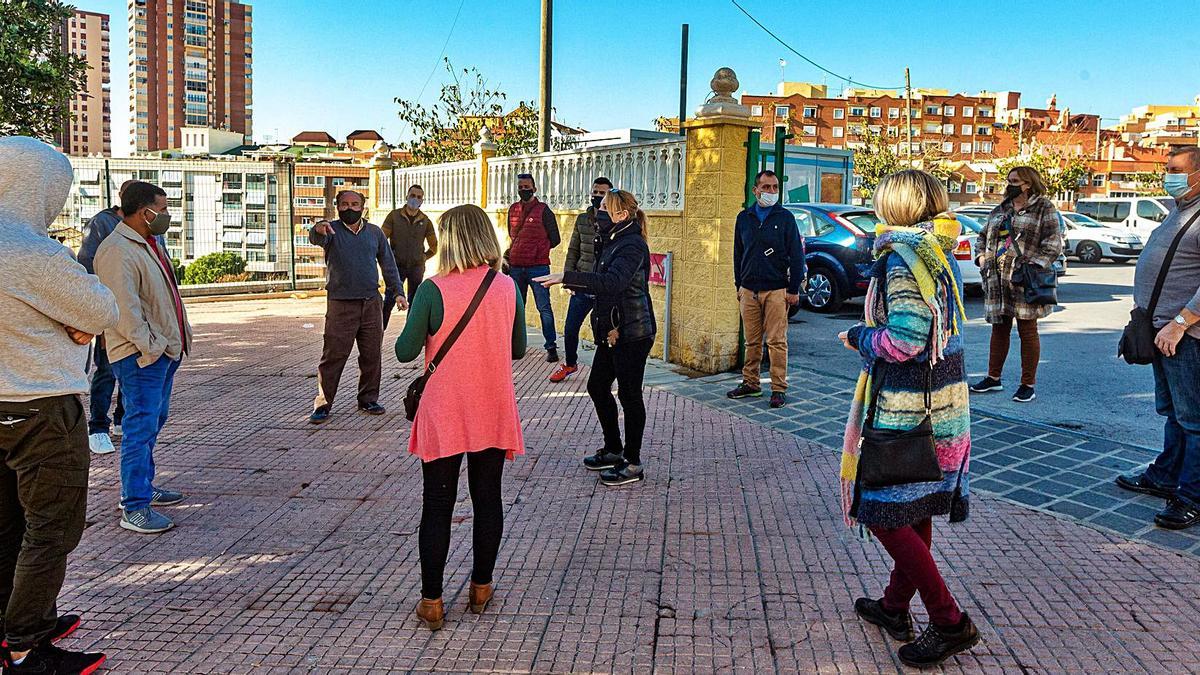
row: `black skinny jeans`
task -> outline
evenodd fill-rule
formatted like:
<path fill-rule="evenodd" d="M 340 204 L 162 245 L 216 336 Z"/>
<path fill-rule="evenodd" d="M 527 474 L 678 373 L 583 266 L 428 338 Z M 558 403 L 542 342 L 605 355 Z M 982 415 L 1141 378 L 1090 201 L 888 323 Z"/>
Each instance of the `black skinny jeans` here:
<path fill-rule="evenodd" d="M 646 419 L 646 411 L 642 390 L 646 362 L 654 341 L 652 337 L 630 342 L 618 342 L 616 347 L 609 347 L 603 336 L 598 336 L 597 347 L 587 386 L 589 395 L 593 401 L 604 436 L 604 451 L 622 455 L 629 464 L 641 464 L 640 456 Z M 614 380 L 618 385 L 618 396 L 625 415 L 625 441 L 622 445 L 618 414 L 617 400 L 611 394 Z"/>
<path fill-rule="evenodd" d="M 419 549 L 422 578 L 422 596 L 427 599 L 442 598 L 444 570 L 449 552 L 452 516 L 457 497 L 458 482 L 463 453 L 423 463 L 423 506 L 419 537 Z M 501 481 L 507 451 L 493 448 L 487 450 L 467 453 L 468 486 L 473 506 L 473 543 L 474 561 L 471 580 L 478 584 L 491 583 L 503 529 L 503 511 Z"/>

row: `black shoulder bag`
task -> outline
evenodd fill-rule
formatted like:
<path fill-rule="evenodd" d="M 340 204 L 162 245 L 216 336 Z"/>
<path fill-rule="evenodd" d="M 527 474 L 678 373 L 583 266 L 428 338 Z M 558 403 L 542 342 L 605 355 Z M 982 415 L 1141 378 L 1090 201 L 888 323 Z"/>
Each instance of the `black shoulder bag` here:
<path fill-rule="evenodd" d="M 860 441 L 860 454 L 857 473 L 859 485 L 865 488 L 881 488 L 906 484 L 941 481 L 944 476 L 938 462 L 932 425 L 932 362 L 925 369 L 924 395 L 925 417 L 916 427 L 910 430 L 880 429 L 875 427 L 875 417 L 878 406 L 879 391 L 874 392 Z"/>
<path fill-rule="evenodd" d="M 1131 318 L 1124 329 L 1118 345 L 1118 355 L 1131 365 L 1146 365 L 1152 363 L 1158 351 L 1155 345 L 1156 330 L 1153 323 L 1154 314 L 1172 261 L 1183 237 L 1200 216 L 1199 209 L 1178 232 L 1167 252 L 1157 278 L 1148 307 L 1144 309 L 1136 306 L 1131 311 Z"/>
<path fill-rule="evenodd" d="M 494 269 L 489 269 L 466 310 L 427 367 L 424 373 L 410 384 L 404 398 L 404 403 L 406 419 L 413 421 L 417 413 L 424 390 L 429 378 L 435 371 L 468 324 L 481 303 L 497 274 Z"/>
<path fill-rule="evenodd" d="M 1057 294 L 1058 280 L 1052 264 L 1046 269 L 1032 263 L 1026 262 L 1014 271 L 1014 282 L 1022 286 L 1023 290 L 1023 299 L 1026 304 L 1040 306 L 1057 304 Z M 1055 236 L 1062 237 L 1061 233 L 1055 233 Z"/>

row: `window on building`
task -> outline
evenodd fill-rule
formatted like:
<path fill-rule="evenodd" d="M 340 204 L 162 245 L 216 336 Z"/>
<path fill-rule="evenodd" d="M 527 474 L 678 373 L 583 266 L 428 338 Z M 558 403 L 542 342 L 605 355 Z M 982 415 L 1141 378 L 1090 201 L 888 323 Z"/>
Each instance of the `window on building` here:
<path fill-rule="evenodd" d="M 948 154 L 954 152 L 954 146 L 953 142 L 943 142 L 941 146 L 941 151 Z"/>
<path fill-rule="evenodd" d="M 295 178 L 295 185 L 300 186 L 321 187 L 325 186 L 325 176 L 317 176 L 297 175 Z"/>
<path fill-rule="evenodd" d="M 294 202 L 295 206 L 301 208 L 325 208 L 325 197 L 295 197 Z"/>
<path fill-rule="evenodd" d="M 954 116 L 956 113 L 956 106 L 948 105 L 943 107 L 943 114 L 946 116 Z"/>
<path fill-rule="evenodd" d="M 755 105 L 751 106 L 751 116 L 757 117 L 761 117 L 763 114 L 763 105 Z"/>
<path fill-rule="evenodd" d="M 832 127 L 832 138 L 844 138 L 844 127 Z"/>
<path fill-rule="evenodd" d="M 988 107 L 979 107 L 979 117 L 992 117 L 993 113 L 992 108 Z"/>
<path fill-rule="evenodd" d="M 880 118 L 882 114 L 881 107 L 871 107 L 869 111 L 869 116 L 872 118 Z"/>
<path fill-rule="evenodd" d="M 985 153 L 993 153 L 993 143 L 989 141 L 985 141 L 979 143 L 979 151 Z"/>
<path fill-rule="evenodd" d="M 960 133 L 967 136 L 972 135 L 973 127 L 969 124 L 963 124 L 960 128 Z"/>
<path fill-rule="evenodd" d="M 900 115 L 900 109 L 893 107 L 888 109 L 888 119 L 899 119 Z"/>
<path fill-rule="evenodd" d="M 960 153 L 968 154 L 972 152 L 972 143 L 968 142 L 961 142 L 960 145 Z"/>
<path fill-rule="evenodd" d="M 959 181 L 951 178 L 948 182 L 947 192 L 952 193 L 962 193 L 962 183 Z"/>
<path fill-rule="evenodd" d="M 953 124 L 948 123 L 941 126 L 941 133 L 945 135 L 953 135 L 955 128 Z"/>
<path fill-rule="evenodd" d="M 974 106 L 964 106 L 962 113 L 964 117 L 973 117 L 974 113 Z"/>
<path fill-rule="evenodd" d="M 805 106 L 803 110 L 803 118 L 817 118 L 817 108 L 814 106 Z"/>
<path fill-rule="evenodd" d="M 1092 187 L 1100 188 L 1104 186 L 1105 180 L 1105 174 L 1096 174 L 1092 176 L 1091 183 Z"/>
<path fill-rule="evenodd" d="M 991 127 L 987 126 L 981 126 L 976 128 L 977 135 L 984 136 L 989 136 L 993 133 Z"/>
<path fill-rule="evenodd" d="M 814 125 L 803 125 L 803 131 L 804 135 L 809 136 L 815 136 L 817 133 L 817 127 Z"/>
<path fill-rule="evenodd" d="M 838 120 L 845 118 L 845 109 L 841 108 L 837 108 L 833 110 L 833 119 Z"/>
<path fill-rule="evenodd" d="M 789 113 L 789 106 L 785 105 L 775 106 L 775 113 L 776 117 L 788 117 Z"/>
<path fill-rule="evenodd" d="M 970 194 L 976 194 L 978 191 L 978 184 L 975 182 L 965 182 L 964 189 L 965 193 Z"/>
<path fill-rule="evenodd" d="M 861 117 L 865 115 L 865 108 L 860 106 L 852 106 L 850 109 L 850 115 L 853 117 Z"/>
<path fill-rule="evenodd" d="M 887 130 L 887 135 L 890 137 L 899 137 L 900 128 L 896 126 L 890 126 Z"/>
<path fill-rule="evenodd" d="M 935 104 L 931 104 L 924 107 L 925 114 L 932 115 L 941 115 L 941 107 Z"/>

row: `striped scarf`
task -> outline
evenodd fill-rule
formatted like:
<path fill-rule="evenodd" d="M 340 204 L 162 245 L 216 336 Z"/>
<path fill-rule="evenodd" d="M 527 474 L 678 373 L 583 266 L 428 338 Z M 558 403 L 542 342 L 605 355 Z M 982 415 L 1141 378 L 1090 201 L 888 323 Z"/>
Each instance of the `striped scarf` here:
<path fill-rule="evenodd" d="M 875 328 L 887 322 L 887 308 L 883 285 L 886 278 L 885 257 L 890 254 L 899 255 L 915 278 L 923 299 L 933 315 L 933 341 L 928 352 L 931 363 L 936 364 L 943 356 L 950 337 L 960 333 L 966 316 L 953 264 L 947 254 L 955 247 L 961 226 L 952 214 L 945 213 L 911 227 L 895 227 L 880 223 L 877 227 L 874 251 L 877 262 L 876 272 L 872 277 L 865 300 L 864 322 L 867 327 Z M 855 486 L 862 430 L 875 391 L 870 364 L 865 364 L 857 380 L 846 429 L 840 474 L 843 509 L 847 525 L 855 525 L 849 515 Z"/>

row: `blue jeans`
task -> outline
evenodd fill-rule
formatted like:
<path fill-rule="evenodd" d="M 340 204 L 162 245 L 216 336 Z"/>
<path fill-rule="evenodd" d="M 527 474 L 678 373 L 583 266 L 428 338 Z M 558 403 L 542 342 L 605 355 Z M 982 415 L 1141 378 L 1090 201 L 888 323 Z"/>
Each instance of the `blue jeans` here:
<path fill-rule="evenodd" d="M 595 302 L 593 296 L 577 293 L 570 298 L 564 329 L 564 338 L 566 353 L 566 363 L 569 367 L 578 365 L 578 350 L 580 330 L 589 313 L 593 310 Z"/>
<path fill-rule="evenodd" d="M 123 408 L 119 394 L 115 412 L 110 420 L 109 414 L 116 382 L 106 351 L 102 343 L 102 338 L 98 338 L 93 347 L 93 363 L 94 371 L 90 382 L 88 434 L 108 433 L 112 424 L 122 424 Z"/>
<path fill-rule="evenodd" d="M 1157 354 L 1153 364 L 1155 383 L 1155 401 L 1158 414 L 1166 417 L 1163 451 L 1147 470 L 1146 475 L 1149 480 L 1164 487 L 1177 489 L 1177 497 L 1195 506 L 1200 506 L 1200 340 L 1186 335 L 1178 345 L 1175 356 L 1167 357 Z"/>
<path fill-rule="evenodd" d="M 517 289 L 523 300 L 527 305 L 528 289 L 532 287 L 535 303 L 540 315 L 543 335 L 545 341 L 544 346 L 545 350 L 557 349 L 557 337 L 550 297 L 550 290 L 537 283 L 533 283 L 532 279 L 550 274 L 550 269 L 548 265 L 528 267 L 511 267 L 510 275 L 515 281 Z"/>
<path fill-rule="evenodd" d="M 167 421 L 174 376 L 181 362 L 164 356 L 145 368 L 139 367 L 136 354 L 112 363 L 112 367 L 120 384 L 125 411 L 120 463 L 122 490 L 122 506 L 128 511 L 135 511 L 149 506 L 152 498 L 155 469 L 153 453 L 160 432 Z"/>

